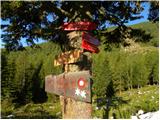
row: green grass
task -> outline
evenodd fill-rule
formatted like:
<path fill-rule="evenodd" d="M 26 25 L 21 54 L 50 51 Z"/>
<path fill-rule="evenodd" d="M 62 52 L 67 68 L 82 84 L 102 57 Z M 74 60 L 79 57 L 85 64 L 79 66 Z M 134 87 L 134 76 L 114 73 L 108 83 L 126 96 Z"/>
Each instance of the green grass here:
<path fill-rule="evenodd" d="M 114 114 L 117 119 L 125 118 L 130 119 L 131 114 L 132 115 L 136 115 L 137 111 L 141 109 L 145 112 L 149 112 L 156 111 L 159 109 L 159 87 L 156 85 L 152 85 L 154 86 L 146 86 L 142 88 L 138 89 L 134 89 L 127 91 L 122 92 L 121 95 L 119 94 L 116 95 L 116 97 L 114 97 L 113 96 L 111 105 L 109 109 L 109 116 L 104 116 L 105 111 L 102 107 L 100 110 L 95 110 L 95 103 L 93 106 L 94 111 L 93 116 L 93 117 L 104 118 L 111 118 Z"/>
<path fill-rule="evenodd" d="M 137 111 L 141 109 L 145 112 L 157 111 L 159 108 L 159 87 L 156 85 L 152 85 L 154 86 L 146 86 L 142 88 L 138 89 L 134 89 L 122 92 L 121 95 L 119 94 L 112 98 L 112 102 L 110 107 L 109 110 L 109 118 L 115 114 L 116 118 L 127 118 L 129 119 L 131 115 L 136 115 Z M 16 106 L 16 104 L 11 104 L 10 101 L 2 101 L 1 108 L 1 117 L 3 118 L 7 118 L 7 116 L 11 114 L 14 115 L 12 118 L 21 119 L 19 118 L 30 119 L 47 119 L 62 118 L 61 109 L 60 103 L 49 103 L 49 102 L 41 104 L 35 104 L 31 103 L 21 106 Z M 100 110 L 95 110 L 96 104 L 97 103 L 93 103 L 93 117 L 102 118 L 108 118 L 105 116 L 104 115 L 106 111 L 103 109 L 104 105 Z"/>
<path fill-rule="evenodd" d="M 17 106 L 12 104 L 10 107 L 8 103 L 7 107 L 6 104 L 3 104 L 4 102 L 2 104 L 2 109 L 1 114 L 2 118 L 8 118 L 7 116 L 12 114 L 14 116 L 11 118 L 18 119 L 56 119 L 54 118 L 60 119 L 62 115 L 61 114 L 61 109 L 59 101 L 58 103 L 50 103 L 36 104 L 30 103 L 23 106 Z"/>

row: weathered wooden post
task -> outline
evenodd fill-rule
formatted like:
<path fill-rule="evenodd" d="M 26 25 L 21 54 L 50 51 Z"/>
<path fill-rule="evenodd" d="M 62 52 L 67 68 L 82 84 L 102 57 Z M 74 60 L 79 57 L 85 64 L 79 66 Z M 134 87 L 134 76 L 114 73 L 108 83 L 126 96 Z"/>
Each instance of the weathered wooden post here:
<path fill-rule="evenodd" d="M 72 119 L 81 118 L 90 119 L 91 117 L 92 112 L 91 97 L 91 80 L 90 82 L 91 74 L 91 54 L 92 52 L 96 53 L 99 52 L 98 46 L 100 42 L 89 33 L 86 31 L 91 30 L 89 31 L 97 29 L 96 28 L 96 24 L 92 22 L 76 22 L 74 23 L 65 23 L 63 27 L 65 31 L 66 30 L 70 32 L 67 35 L 69 39 L 69 46 L 73 48 L 74 48 L 74 50 L 65 52 L 58 56 L 56 60 L 54 61 L 54 65 L 59 65 L 64 63 L 65 67 L 64 73 L 57 76 L 47 76 L 45 81 L 46 85 L 45 88 L 47 92 L 55 93 L 62 96 L 60 96 L 60 100 L 62 107 L 62 112 L 63 118 L 74 118 Z"/>

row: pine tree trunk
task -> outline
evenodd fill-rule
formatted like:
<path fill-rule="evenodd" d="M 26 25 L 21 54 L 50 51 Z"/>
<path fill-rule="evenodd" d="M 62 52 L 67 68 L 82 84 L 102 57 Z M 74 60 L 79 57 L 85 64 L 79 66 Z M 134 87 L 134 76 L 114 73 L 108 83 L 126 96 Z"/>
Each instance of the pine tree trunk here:
<path fill-rule="evenodd" d="M 62 107 L 62 118 L 65 119 L 78 119 L 76 118 L 83 119 L 91 119 L 92 108 L 91 103 L 81 102 L 82 101 L 77 101 L 71 98 L 67 98 L 64 96 L 60 96 L 60 100 Z M 65 69 L 64 72 L 73 72 L 85 70 L 91 70 L 91 61 L 89 59 L 91 55 L 89 52 L 87 55 L 83 55 L 82 62 L 83 63 L 76 65 L 78 64 L 71 64 L 65 65 Z M 80 32 L 74 31 L 76 32 L 71 32 L 67 35 L 70 40 L 69 41 L 69 46 L 73 48 L 73 47 L 77 49 L 81 49 L 81 36 L 82 32 Z"/>

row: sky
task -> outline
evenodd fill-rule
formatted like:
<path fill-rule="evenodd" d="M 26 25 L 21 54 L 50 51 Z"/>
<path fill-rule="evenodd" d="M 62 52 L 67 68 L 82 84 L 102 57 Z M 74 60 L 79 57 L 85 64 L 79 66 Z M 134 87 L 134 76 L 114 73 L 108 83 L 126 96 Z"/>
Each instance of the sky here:
<path fill-rule="evenodd" d="M 147 19 L 149 12 L 149 5 L 150 7 L 149 3 L 145 3 L 141 5 L 145 7 L 144 8 L 143 13 L 142 11 L 140 15 L 144 16 L 143 17 L 143 18 L 132 21 L 129 22 L 124 25 L 130 25 L 137 24 L 143 22 L 147 22 L 148 20 Z M 26 46 L 27 46 L 27 44 L 25 40 L 26 39 L 23 39 L 21 40 L 23 45 Z M 4 44 L 1 39 L 1 36 L 0 39 L 0 48 L 3 48 L 3 44 Z M 45 42 L 45 41 L 41 39 L 40 38 L 38 42 L 35 43 L 41 43 Z M 7 24 L 7 22 L 5 22 L 0 19 L 0 24 Z M 0 35 L 3 33 L 1 29 L 0 30 Z M 108 23 L 107 26 L 107 27 L 111 27 Z"/>
<path fill-rule="evenodd" d="M 140 14 L 144 17 L 143 18 L 132 21 L 126 24 L 127 25 L 139 24 L 138 23 L 149 21 L 147 19 L 148 17 L 150 4 L 149 3 L 145 3 L 141 6 L 144 6 L 144 9 L 142 13 Z"/>

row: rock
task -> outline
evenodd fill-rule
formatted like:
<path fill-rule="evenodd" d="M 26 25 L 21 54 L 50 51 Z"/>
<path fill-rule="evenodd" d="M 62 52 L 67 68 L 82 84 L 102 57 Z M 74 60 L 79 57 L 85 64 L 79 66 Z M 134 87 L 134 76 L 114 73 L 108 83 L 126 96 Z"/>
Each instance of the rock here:
<path fill-rule="evenodd" d="M 15 115 L 11 114 L 6 117 L 8 118 L 13 118 L 14 116 Z"/>
<path fill-rule="evenodd" d="M 138 115 L 141 115 L 145 112 L 143 110 L 139 110 L 138 113 Z"/>
<path fill-rule="evenodd" d="M 142 119 L 147 119 L 160 120 L 160 114 L 159 116 L 160 112 L 160 111 L 156 111 L 158 112 L 149 112 L 145 114 L 140 115 L 139 118 Z"/>

